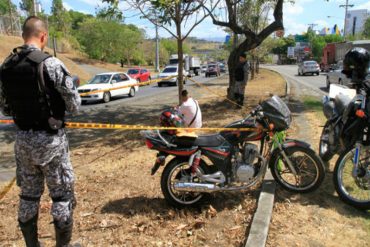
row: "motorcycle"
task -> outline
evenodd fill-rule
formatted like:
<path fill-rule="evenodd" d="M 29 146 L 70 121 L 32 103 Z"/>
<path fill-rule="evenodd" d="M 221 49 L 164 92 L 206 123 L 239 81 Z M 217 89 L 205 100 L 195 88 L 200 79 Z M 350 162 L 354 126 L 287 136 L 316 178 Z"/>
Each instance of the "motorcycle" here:
<path fill-rule="evenodd" d="M 368 134 L 369 130 L 369 104 L 367 97 L 370 87 L 367 83 L 359 85 L 354 85 L 356 94 L 352 99 L 344 94 L 338 94 L 331 100 L 327 95 L 323 99 L 323 111 L 327 121 L 323 129 L 320 139 L 320 144 L 319 153 L 322 160 L 328 161 L 336 154 L 340 155 L 335 165 L 333 179 L 335 188 L 341 200 L 348 204 L 360 209 L 370 209 L 370 142 Z"/>
<path fill-rule="evenodd" d="M 165 131 L 142 131 L 141 133 L 145 139 L 147 148 L 158 151 L 156 161 L 150 174 L 154 175 L 161 166 L 165 166 L 161 176 L 161 189 L 167 202 L 172 205 L 179 208 L 196 205 L 202 202 L 208 193 L 219 192 L 244 191 L 253 189 L 260 185 L 269 166 L 274 179 L 284 188 L 289 191 L 304 193 L 313 191 L 318 188 L 323 181 L 325 173 L 323 163 L 307 143 L 289 138 L 282 142 L 278 141 L 279 133 L 289 128 L 291 121 L 291 113 L 286 104 L 277 96 L 273 97 L 261 103 L 244 119 L 232 123 L 226 126 L 231 131 L 225 130 L 213 135 L 208 135 L 191 138 L 178 137 Z M 175 156 L 166 164 L 166 158 L 170 155 Z"/>

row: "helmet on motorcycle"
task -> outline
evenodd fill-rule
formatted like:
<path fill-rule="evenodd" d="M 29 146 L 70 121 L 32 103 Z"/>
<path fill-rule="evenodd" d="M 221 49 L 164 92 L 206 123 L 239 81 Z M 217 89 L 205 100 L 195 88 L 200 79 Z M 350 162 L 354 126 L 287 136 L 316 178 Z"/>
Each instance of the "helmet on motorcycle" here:
<path fill-rule="evenodd" d="M 343 68 L 342 73 L 346 75 L 348 79 L 349 78 L 352 79 L 352 82 L 359 82 L 361 83 L 365 78 L 368 72 L 369 65 L 370 59 L 370 55 L 368 51 L 366 49 L 358 47 L 355 47 L 348 51 L 345 56 L 343 63 Z"/>
<path fill-rule="evenodd" d="M 164 127 L 174 127 L 183 128 L 185 125 L 183 118 L 180 115 L 175 109 L 169 109 L 171 110 L 166 110 L 163 112 L 162 113 L 160 117 L 160 125 Z M 168 133 L 171 134 L 176 134 L 176 130 L 169 130 Z"/>

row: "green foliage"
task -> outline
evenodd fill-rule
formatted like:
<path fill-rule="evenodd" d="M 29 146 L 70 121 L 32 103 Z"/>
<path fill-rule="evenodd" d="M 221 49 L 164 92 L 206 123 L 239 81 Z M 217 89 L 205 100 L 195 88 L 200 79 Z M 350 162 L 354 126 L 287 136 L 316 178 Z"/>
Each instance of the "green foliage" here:
<path fill-rule="evenodd" d="M 311 45 L 313 58 L 317 61 L 321 61 L 322 53 L 323 49 L 326 45 L 328 43 L 339 42 L 344 40 L 342 36 L 333 34 L 323 36 L 315 34 L 313 31 L 309 31 L 306 35 Z"/>
<path fill-rule="evenodd" d="M 294 38 L 288 37 L 282 37 L 284 38 L 279 38 L 275 44 L 275 47 L 271 50 L 273 54 L 281 55 L 286 54 L 287 54 L 287 51 L 288 47 L 295 46 L 295 42 Z"/>
<path fill-rule="evenodd" d="M 367 19 L 364 25 L 363 36 L 366 38 L 370 38 L 370 17 L 368 18 Z"/>
<path fill-rule="evenodd" d="M 90 14 L 86 14 L 76 11 L 70 10 L 68 11 L 71 21 L 71 26 L 72 30 L 77 30 L 79 28 L 80 24 L 84 22 L 85 20 L 89 19 L 94 18 L 94 16 Z"/>
<path fill-rule="evenodd" d="M 7 15 L 10 13 L 9 9 L 10 11 L 9 4 L 9 0 L 0 0 L 0 15 Z M 15 6 L 12 2 L 11 4 L 11 9 L 13 14 L 17 13 L 16 12 L 16 4 Z"/>
<path fill-rule="evenodd" d="M 19 4 L 20 9 L 26 12 L 28 16 L 32 14 L 33 12 L 33 0 L 21 0 Z"/>
<path fill-rule="evenodd" d="M 84 51 L 88 54 L 90 58 L 111 62 L 117 62 L 122 59 L 126 62 L 131 63 L 131 61 L 138 61 L 142 62 L 144 60 L 140 56 L 140 52 L 138 52 L 138 47 L 141 43 L 143 39 L 142 32 L 130 25 L 121 24 L 114 21 L 108 21 L 93 19 L 87 19 L 85 22 L 81 23 L 77 36 L 78 40 L 83 47 Z"/>
<path fill-rule="evenodd" d="M 170 54 L 177 54 L 178 49 L 177 44 L 177 40 L 173 39 L 162 39 L 161 42 L 161 46 L 163 46 L 166 51 Z M 185 53 L 189 54 L 191 50 L 189 46 L 185 43 L 183 43 L 183 53 Z"/>
<path fill-rule="evenodd" d="M 71 19 L 69 14 L 64 7 L 63 4 L 62 0 L 53 0 L 51 10 L 52 15 L 49 21 L 55 32 L 61 32 L 62 34 L 66 34 L 70 32 Z"/>

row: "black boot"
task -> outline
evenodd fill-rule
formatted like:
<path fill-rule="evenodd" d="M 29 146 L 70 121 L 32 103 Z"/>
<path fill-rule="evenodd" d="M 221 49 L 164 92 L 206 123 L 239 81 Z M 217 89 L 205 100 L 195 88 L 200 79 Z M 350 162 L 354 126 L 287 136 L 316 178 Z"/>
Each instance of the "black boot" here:
<path fill-rule="evenodd" d="M 73 221 L 72 221 L 68 223 L 63 223 L 63 225 L 61 228 L 60 225 L 62 224 L 54 222 L 55 231 L 56 239 L 56 247 L 65 247 L 70 246 L 69 244 L 71 240 L 72 237 Z"/>
<path fill-rule="evenodd" d="M 19 220 L 19 225 L 21 229 L 23 236 L 25 240 L 26 244 L 27 247 L 39 247 L 40 245 L 38 241 L 38 235 L 37 231 L 38 231 L 37 223 L 38 219 L 38 214 L 28 221 L 24 223 L 20 221 Z"/>

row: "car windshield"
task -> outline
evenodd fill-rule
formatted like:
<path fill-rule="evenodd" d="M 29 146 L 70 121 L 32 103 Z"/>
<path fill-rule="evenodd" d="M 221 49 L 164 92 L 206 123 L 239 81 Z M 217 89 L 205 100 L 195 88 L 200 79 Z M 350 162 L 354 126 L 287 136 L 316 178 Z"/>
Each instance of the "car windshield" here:
<path fill-rule="evenodd" d="M 208 65 L 208 68 L 215 68 L 215 65 Z"/>
<path fill-rule="evenodd" d="M 310 65 L 308 66 L 317 65 L 317 62 L 313 61 L 308 61 L 310 62 L 304 62 L 304 65 Z"/>
<path fill-rule="evenodd" d="M 129 69 L 128 72 L 128 74 L 138 74 L 139 72 L 139 70 L 137 69 Z"/>
<path fill-rule="evenodd" d="M 166 73 L 172 73 L 177 72 L 177 68 L 173 67 L 169 68 L 166 68 L 161 72 Z"/>
<path fill-rule="evenodd" d="M 109 83 L 109 81 L 111 77 L 111 75 L 109 74 L 105 74 L 101 75 L 97 75 L 90 80 L 88 84 L 100 84 Z"/>

